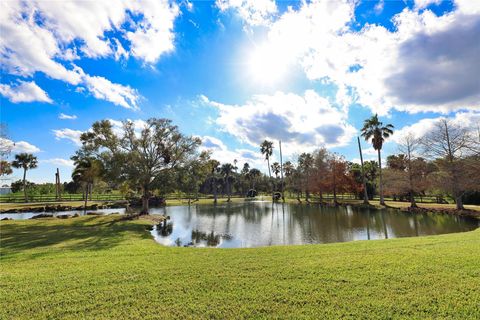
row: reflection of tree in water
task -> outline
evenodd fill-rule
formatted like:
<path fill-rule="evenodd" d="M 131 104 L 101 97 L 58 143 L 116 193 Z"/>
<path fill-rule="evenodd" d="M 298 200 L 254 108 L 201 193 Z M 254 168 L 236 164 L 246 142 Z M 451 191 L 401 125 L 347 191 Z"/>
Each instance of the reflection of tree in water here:
<path fill-rule="evenodd" d="M 224 239 L 225 240 L 231 240 L 233 236 L 226 234 L 225 235 L 219 234 L 215 234 L 213 231 L 209 233 L 204 232 L 197 230 L 192 230 L 192 244 L 196 245 L 205 242 L 207 246 L 217 246 L 220 244 L 220 240 Z"/>

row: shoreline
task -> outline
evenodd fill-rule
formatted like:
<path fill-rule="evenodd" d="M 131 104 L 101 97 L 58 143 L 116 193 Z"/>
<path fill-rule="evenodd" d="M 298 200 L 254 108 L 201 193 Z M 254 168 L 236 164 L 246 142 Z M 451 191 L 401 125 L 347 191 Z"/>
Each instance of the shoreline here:
<path fill-rule="evenodd" d="M 337 206 L 345 207 L 350 206 L 356 208 L 365 208 L 378 210 L 387 209 L 395 209 L 402 212 L 417 213 L 436 213 L 454 215 L 474 218 L 480 220 L 480 206 L 472 205 L 466 205 L 465 210 L 458 210 L 454 208 L 449 204 L 417 203 L 418 207 L 414 208 L 410 207 L 408 202 L 388 201 L 386 205 L 382 206 L 377 203 L 379 201 L 370 201 L 370 205 L 366 205 L 357 200 L 349 201 L 340 201 Z M 7 204 L 12 208 L 6 209 L 0 208 L 0 214 L 8 214 L 32 212 L 45 213 L 50 213 L 64 211 L 81 210 L 85 210 L 84 206 L 77 201 L 69 202 L 64 202 L 57 203 L 30 203 Z M 126 208 L 130 206 L 127 200 L 121 201 L 95 201 L 87 206 L 86 210 L 98 210 L 105 209 Z M 335 207 L 334 203 L 324 202 L 308 202 L 303 201 L 299 203 L 297 199 L 289 198 L 284 202 L 288 204 L 305 205 L 309 206 L 314 205 L 318 206 Z M 255 200 L 257 201 L 262 199 L 231 198 L 229 203 L 226 198 L 219 198 L 217 204 L 220 205 L 231 203 L 241 203 Z M 188 199 L 176 199 L 172 200 L 167 200 L 165 206 L 181 206 L 188 205 Z M 209 205 L 213 204 L 213 199 L 201 199 L 197 201 L 191 201 L 189 205 Z M 129 208 L 138 208 L 134 206 Z M 275 202 L 280 204 L 283 202 Z"/>

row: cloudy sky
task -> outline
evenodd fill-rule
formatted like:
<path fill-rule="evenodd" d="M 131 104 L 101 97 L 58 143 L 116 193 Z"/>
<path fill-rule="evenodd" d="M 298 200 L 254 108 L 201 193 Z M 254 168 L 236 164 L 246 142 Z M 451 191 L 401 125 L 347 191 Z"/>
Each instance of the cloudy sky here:
<path fill-rule="evenodd" d="M 39 168 L 29 172 L 29 179 L 35 181 L 54 181 L 54 169 L 60 168 L 63 180 L 69 180 L 72 164 L 69 158 L 79 146 L 78 136 L 98 119 L 135 120 L 141 127 L 142 120 L 152 117 L 171 118 L 184 133 L 202 137 L 206 148 L 211 149 L 218 160 L 245 162 L 266 169 L 257 147 L 263 139 L 282 140 L 285 158 L 323 146 L 344 155 L 349 161 L 358 159 L 356 139 L 364 119 L 377 112 L 384 122 L 393 123 L 398 133 L 385 146 L 385 153 L 396 152 L 395 140 L 404 132 L 425 133 L 440 117 L 448 117 L 465 126 L 477 127 L 480 121 L 480 0 L 353 1 L 285 1 L 259 0 L 175 1 L 69 1 L 19 1 L 5 0 L 0 2 L 1 121 L 7 123 L 10 140 L 1 143 L 15 143 L 14 152 L 32 152 L 39 158 Z M 364 144 L 367 159 L 374 158 L 373 150 Z M 21 178 L 18 170 L 12 179 Z"/>

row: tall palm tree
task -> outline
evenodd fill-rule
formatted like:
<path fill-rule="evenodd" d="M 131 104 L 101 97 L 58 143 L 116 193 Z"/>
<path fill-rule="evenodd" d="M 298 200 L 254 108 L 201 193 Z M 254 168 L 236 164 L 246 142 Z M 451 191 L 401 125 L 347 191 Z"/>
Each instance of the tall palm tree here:
<path fill-rule="evenodd" d="M 379 174 L 380 190 L 380 204 L 385 205 L 383 193 L 382 169 L 381 162 L 381 151 L 384 141 L 392 135 L 394 126 L 391 124 L 384 125 L 378 118 L 378 114 L 376 114 L 370 118 L 365 120 L 363 128 L 361 129 L 362 135 L 366 141 L 371 141 L 374 149 L 377 150 L 378 156 Z"/>
<path fill-rule="evenodd" d="M 265 140 L 261 143 L 260 147 L 260 151 L 267 161 L 267 165 L 269 174 L 269 178 L 271 182 L 272 175 L 271 177 L 271 170 L 269 161 L 273 153 L 273 142 L 266 140 Z M 273 183 L 272 186 L 272 201 L 274 200 L 274 196 Z"/>
<path fill-rule="evenodd" d="M 227 193 L 228 197 L 227 202 L 230 202 L 231 198 L 231 196 L 230 179 L 235 167 L 231 164 L 230 163 L 226 163 L 221 166 L 220 171 L 224 177 L 226 183 Z"/>
<path fill-rule="evenodd" d="M 26 187 L 26 174 L 27 170 L 36 168 L 38 163 L 37 159 L 34 155 L 26 153 L 22 153 L 15 155 L 15 160 L 11 162 L 13 167 L 18 169 L 23 168 L 24 171 L 23 176 L 23 187 L 25 202 L 28 202 Z"/>

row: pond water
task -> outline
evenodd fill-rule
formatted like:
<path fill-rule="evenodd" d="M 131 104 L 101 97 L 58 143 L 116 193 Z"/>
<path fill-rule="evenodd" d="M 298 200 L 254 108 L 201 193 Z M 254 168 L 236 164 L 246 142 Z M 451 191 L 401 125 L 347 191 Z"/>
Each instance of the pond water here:
<path fill-rule="evenodd" d="M 169 246 L 226 247 L 256 247 L 260 246 L 326 243 L 429 235 L 469 231 L 473 230 L 480 226 L 480 221 L 475 219 L 444 214 L 412 214 L 393 209 L 375 210 L 346 207 L 322 207 L 315 205 L 278 204 L 262 201 L 250 201 L 243 203 L 235 203 L 216 205 L 175 206 L 159 208 L 151 208 L 150 214 L 163 214 L 171 217 L 166 224 L 154 226 L 151 234 L 158 243 Z M 0 218 L 27 219 L 43 213 L 26 212 L 24 213 L 0 214 Z M 125 209 L 102 209 L 94 212 L 99 214 L 124 213 Z M 65 211 L 50 213 L 54 216 L 63 215 L 83 215 L 84 211 Z"/>
<path fill-rule="evenodd" d="M 72 210 L 68 211 L 46 212 L 33 212 L 11 213 L 0 213 L 0 220 L 6 218 L 16 220 L 21 220 L 30 219 L 35 216 L 43 214 L 47 214 L 51 215 L 55 217 L 63 215 L 67 215 L 72 216 L 76 214 L 80 216 L 85 214 L 84 210 Z M 126 208 L 113 208 L 111 209 L 87 210 L 87 213 L 92 212 L 106 215 L 114 213 L 124 214 Z"/>
<path fill-rule="evenodd" d="M 155 226 L 151 232 L 158 243 L 169 246 L 228 247 L 256 247 L 260 246 L 326 243 L 429 235 L 468 231 L 473 230 L 480 226 L 479 220 L 443 214 L 412 214 L 393 209 L 375 210 L 346 207 L 331 208 L 313 205 L 309 206 L 292 204 L 273 204 L 269 202 L 247 202 L 222 205 L 173 206 L 155 210 L 151 212 L 168 215 L 172 218 L 165 226 L 161 225 Z"/>

